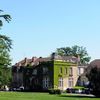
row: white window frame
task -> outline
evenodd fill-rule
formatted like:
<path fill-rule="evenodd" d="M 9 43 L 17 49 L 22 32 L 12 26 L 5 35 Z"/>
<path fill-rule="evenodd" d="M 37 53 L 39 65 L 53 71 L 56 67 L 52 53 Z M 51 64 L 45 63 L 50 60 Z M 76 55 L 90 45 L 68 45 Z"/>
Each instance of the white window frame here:
<path fill-rule="evenodd" d="M 48 88 L 49 86 L 49 77 L 44 77 L 43 80 L 43 88 Z"/>
<path fill-rule="evenodd" d="M 68 85 L 69 87 L 73 87 L 74 85 L 74 83 L 73 78 L 69 78 L 68 81 Z"/>
<path fill-rule="evenodd" d="M 73 75 L 73 68 L 71 68 L 73 67 L 69 68 L 69 76 L 72 75 Z"/>
<path fill-rule="evenodd" d="M 61 76 L 58 81 L 59 85 L 59 87 L 63 87 L 63 78 Z"/>

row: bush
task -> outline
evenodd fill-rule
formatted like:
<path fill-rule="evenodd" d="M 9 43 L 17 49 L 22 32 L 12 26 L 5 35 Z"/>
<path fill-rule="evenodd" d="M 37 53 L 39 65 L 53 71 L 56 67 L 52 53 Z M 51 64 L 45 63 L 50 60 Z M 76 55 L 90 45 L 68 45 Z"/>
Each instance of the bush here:
<path fill-rule="evenodd" d="M 89 81 L 89 86 L 88 87 L 92 90 L 90 92 L 97 97 L 100 97 L 100 65 L 97 64 L 100 63 L 100 60 L 91 62 L 91 64 L 88 66 L 88 70 L 86 75 Z M 93 63 L 93 64 L 92 64 Z"/>
<path fill-rule="evenodd" d="M 67 88 L 66 92 L 68 93 L 72 93 L 72 89 L 71 88 Z"/>
<path fill-rule="evenodd" d="M 50 89 L 49 92 L 49 94 L 55 94 L 55 91 L 52 89 Z"/>
<path fill-rule="evenodd" d="M 81 90 L 86 89 L 82 86 L 76 86 L 72 89 L 79 89 Z"/>
<path fill-rule="evenodd" d="M 50 89 L 49 92 L 49 94 L 61 94 L 63 92 L 59 89 Z"/>
<path fill-rule="evenodd" d="M 61 94 L 61 90 L 60 89 L 56 89 L 58 90 L 55 90 L 55 94 Z"/>
<path fill-rule="evenodd" d="M 100 98 L 100 91 L 94 90 L 90 92 L 94 95 L 95 95 L 95 96 Z"/>
<path fill-rule="evenodd" d="M 77 86 L 73 88 L 67 88 L 66 92 L 69 93 L 81 93 L 85 91 L 85 89 L 86 88 Z"/>

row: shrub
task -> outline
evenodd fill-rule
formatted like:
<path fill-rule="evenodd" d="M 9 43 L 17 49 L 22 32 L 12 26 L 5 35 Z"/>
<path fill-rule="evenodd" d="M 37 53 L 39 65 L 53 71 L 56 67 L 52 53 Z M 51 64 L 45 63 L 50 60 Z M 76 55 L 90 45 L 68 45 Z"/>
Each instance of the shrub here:
<path fill-rule="evenodd" d="M 72 89 L 71 88 L 67 88 L 66 92 L 68 93 L 72 93 Z"/>
<path fill-rule="evenodd" d="M 79 89 L 81 90 L 86 89 L 82 86 L 76 86 L 72 89 Z"/>
<path fill-rule="evenodd" d="M 55 94 L 61 94 L 61 90 L 60 89 L 56 89 L 58 90 L 55 90 Z"/>
<path fill-rule="evenodd" d="M 49 94 L 61 94 L 63 92 L 59 89 L 50 89 L 49 92 Z"/>
<path fill-rule="evenodd" d="M 49 89 L 49 94 L 55 94 L 55 93 L 54 89 Z"/>

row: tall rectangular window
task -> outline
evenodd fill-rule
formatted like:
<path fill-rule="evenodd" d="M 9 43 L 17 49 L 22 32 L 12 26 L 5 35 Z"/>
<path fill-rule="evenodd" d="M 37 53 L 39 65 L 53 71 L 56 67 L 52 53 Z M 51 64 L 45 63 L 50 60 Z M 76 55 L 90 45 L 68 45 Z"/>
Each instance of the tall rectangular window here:
<path fill-rule="evenodd" d="M 62 73 L 62 67 L 60 67 L 59 72 Z"/>
<path fill-rule="evenodd" d="M 48 88 L 49 86 L 49 78 L 48 77 L 44 77 L 43 80 L 43 88 Z"/>
<path fill-rule="evenodd" d="M 68 83 L 69 87 L 73 87 L 73 78 L 69 78 Z"/>
<path fill-rule="evenodd" d="M 43 67 L 43 73 L 47 73 L 48 72 L 48 68 L 47 67 Z"/>
<path fill-rule="evenodd" d="M 69 70 L 69 75 L 71 75 L 72 77 L 73 73 L 73 69 L 71 67 Z"/>
<path fill-rule="evenodd" d="M 37 69 L 34 69 L 32 74 L 35 75 L 37 75 Z"/>
<path fill-rule="evenodd" d="M 81 73 L 81 69 L 79 67 L 78 69 L 78 75 L 82 74 Z"/>
<path fill-rule="evenodd" d="M 80 75 L 84 73 L 84 69 L 80 67 L 78 67 L 78 75 Z"/>
<path fill-rule="evenodd" d="M 59 80 L 58 84 L 59 82 L 59 87 L 63 87 L 63 78 L 61 77 L 60 76 Z"/>
<path fill-rule="evenodd" d="M 67 68 L 65 68 L 65 74 L 67 74 Z"/>

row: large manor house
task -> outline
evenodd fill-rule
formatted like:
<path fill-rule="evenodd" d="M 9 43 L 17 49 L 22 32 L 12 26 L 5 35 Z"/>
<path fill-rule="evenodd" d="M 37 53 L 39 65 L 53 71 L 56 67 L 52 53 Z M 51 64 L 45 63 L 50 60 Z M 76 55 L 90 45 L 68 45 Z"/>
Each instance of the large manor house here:
<path fill-rule="evenodd" d="M 61 56 L 54 54 L 53 54 L 49 57 L 44 58 L 40 57 L 39 58 L 35 57 L 32 57 L 32 59 L 28 59 L 26 58 L 23 60 L 19 62 L 12 66 L 12 84 L 13 88 L 17 88 L 24 87 L 25 90 L 33 90 L 31 91 L 38 90 L 47 90 L 53 88 L 51 89 L 55 89 L 66 90 L 68 88 L 72 88 L 77 85 L 84 85 L 84 79 L 79 79 L 79 78 L 84 72 L 85 66 L 80 65 L 79 62 L 79 57 L 67 56 Z"/>

